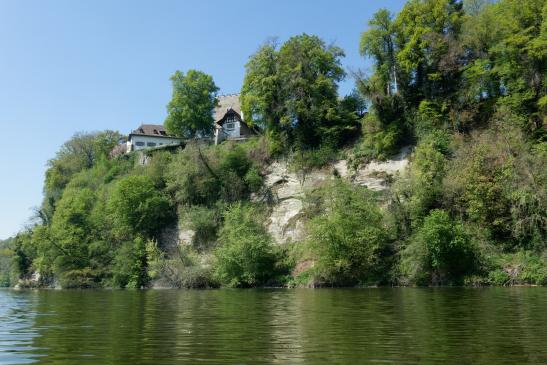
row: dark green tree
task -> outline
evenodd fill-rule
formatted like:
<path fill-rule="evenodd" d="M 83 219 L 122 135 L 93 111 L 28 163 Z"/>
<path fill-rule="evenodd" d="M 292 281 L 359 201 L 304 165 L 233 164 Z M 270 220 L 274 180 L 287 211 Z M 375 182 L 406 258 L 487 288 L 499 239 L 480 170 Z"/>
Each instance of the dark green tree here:
<path fill-rule="evenodd" d="M 477 249 L 461 224 L 453 221 L 445 210 L 432 210 L 425 219 L 423 224 L 412 238 L 409 244 L 402 253 L 402 271 L 411 282 L 419 284 L 440 284 L 461 283 L 464 275 L 473 273 L 477 268 Z"/>
<path fill-rule="evenodd" d="M 345 55 L 340 48 L 327 44 L 317 36 L 303 34 L 292 37 L 278 49 L 271 43 L 262 47 L 252 56 L 247 66 L 247 71 L 241 97 L 245 114 L 257 123 L 261 123 L 274 133 L 283 132 L 290 142 L 296 143 L 299 148 L 315 147 L 324 142 L 336 143 L 341 125 L 353 123 L 352 119 L 348 122 L 340 113 L 338 98 L 338 83 L 346 76 L 341 64 L 341 58 Z"/>

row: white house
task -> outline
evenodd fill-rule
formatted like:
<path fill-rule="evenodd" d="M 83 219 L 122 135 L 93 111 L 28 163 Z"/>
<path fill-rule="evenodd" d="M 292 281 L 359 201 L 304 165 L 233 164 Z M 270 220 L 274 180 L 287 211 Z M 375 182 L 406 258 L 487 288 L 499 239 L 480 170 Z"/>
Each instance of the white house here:
<path fill-rule="evenodd" d="M 141 126 L 129 134 L 127 142 L 127 152 L 130 152 L 147 148 L 150 148 L 168 145 L 180 145 L 182 141 L 180 138 L 168 135 L 163 125 L 143 124 Z"/>
<path fill-rule="evenodd" d="M 239 94 L 222 95 L 217 98 L 217 105 L 213 111 L 214 125 L 214 143 L 218 144 L 225 140 L 239 141 L 245 140 L 256 133 L 253 129 L 248 126 L 244 121 L 239 100 Z M 169 145 L 179 145 L 183 142 L 182 139 L 168 135 L 163 125 L 143 124 L 140 127 L 130 133 L 128 137 L 126 153 L 133 151 Z M 203 140 L 212 141 L 208 137 Z"/>
<path fill-rule="evenodd" d="M 245 140 L 255 133 L 244 121 L 239 100 L 239 94 L 231 94 L 217 97 L 217 105 L 214 111 L 214 124 L 215 122 L 214 138 L 215 144 L 218 144 L 225 140 L 232 140 L 236 141 L 241 140 Z"/>

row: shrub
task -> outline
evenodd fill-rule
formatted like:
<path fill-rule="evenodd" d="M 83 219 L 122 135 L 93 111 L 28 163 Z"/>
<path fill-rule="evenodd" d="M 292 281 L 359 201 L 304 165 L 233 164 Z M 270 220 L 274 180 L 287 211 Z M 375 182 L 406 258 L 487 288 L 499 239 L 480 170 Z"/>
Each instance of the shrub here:
<path fill-rule="evenodd" d="M 112 192 L 107 205 L 110 216 L 115 226 L 115 230 L 119 237 L 123 237 L 133 233 L 140 233 L 150 237 L 157 233 L 159 229 L 165 226 L 173 219 L 174 215 L 173 209 L 170 205 L 169 201 L 154 185 L 153 181 L 148 176 L 129 176 L 118 181 Z"/>
<path fill-rule="evenodd" d="M 521 251 L 516 253 L 504 254 L 494 257 L 492 270 L 488 274 L 488 281 L 494 285 L 517 285 L 521 284 L 542 285 L 547 284 L 547 253 L 542 255 L 531 251 Z"/>
<path fill-rule="evenodd" d="M 262 178 L 243 147 L 232 143 L 224 143 L 220 145 L 204 148 L 191 144 L 184 150 L 177 154 L 170 165 L 167 175 L 167 181 L 168 190 L 172 192 L 180 205 L 199 205 L 214 206 L 219 199 L 228 202 L 232 202 L 248 198 L 250 193 L 259 189 L 262 184 Z"/>
<path fill-rule="evenodd" d="M 382 216 L 373 193 L 363 187 L 355 187 L 340 179 L 323 190 L 322 194 L 324 201 L 320 214 L 312 219 L 307 226 L 310 234 L 309 246 L 316 261 L 315 268 L 318 278 L 326 284 L 339 285 L 353 285 L 359 283 L 374 282 L 379 279 L 377 270 L 381 267 L 381 255 L 388 242 L 388 238 Z"/>
<path fill-rule="evenodd" d="M 188 144 L 185 149 L 177 153 L 174 157 L 168 168 L 166 175 L 167 181 L 167 188 L 174 196 L 178 204 L 183 205 L 200 204 L 207 205 L 211 205 L 219 198 L 219 185 L 218 176 L 213 169 L 215 166 L 210 166 L 214 163 L 201 151 L 199 146 L 195 144 Z"/>
<path fill-rule="evenodd" d="M 193 239 L 193 244 L 195 248 L 202 249 L 210 248 L 210 244 L 216 240 L 218 231 L 220 218 L 217 210 L 201 206 L 192 206 L 185 215 L 190 224 L 189 228 L 195 232 Z"/>
<path fill-rule="evenodd" d="M 450 153 L 448 146 L 449 135 L 441 133 L 432 133 L 422 139 L 411 156 L 410 168 L 402 178 L 394 183 L 390 212 L 394 220 L 398 235 L 402 239 L 406 239 L 415 229 L 421 225 L 424 218 L 432 208 L 440 208 L 443 195 L 443 179 L 446 174 L 446 155 Z"/>
<path fill-rule="evenodd" d="M 146 241 L 141 237 L 136 237 L 133 241 L 125 242 L 118 251 L 114 260 L 114 264 L 112 269 L 113 277 L 113 285 L 118 287 L 137 288 L 146 287 L 150 279 L 147 270 L 147 252 Z"/>
<path fill-rule="evenodd" d="M 59 278 L 59 282 L 62 288 L 66 289 L 83 288 L 96 288 L 100 286 L 100 283 L 96 272 L 88 268 L 79 269 L 69 270 L 62 273 Z"/>
<path fill-rule="evenodd" d="M 546 241 L 547 227 L 546 188 L 547 174 L 544 167 L 547 159 L 541 152 L 531 148 L 522 132 L 513 126 L 511 116 L 500 115 L 504 120 L 496 122 L 492 129 L 473 134 L 468 142 L 463 144 L 447 167 L 447 175 L 443 183 L 445 204 L 453 212 L 469 221 L 488 229 L 491 240 L 508 251 L 518 248 L 528 250 L 544 250 Z"/>
<path fill-rule="evenodd" d="M 295 151 L 292 157 L 291 163 L 291 167 L 298 172 L 307 172 L 313 169 L 321 168 L 335 160 L 337 155 L 335 150 L 329 145 L 323 145 L 318 148 L 314 149 L 299 149 Z"/>
<path fill-rule="evenodd" d="M 218 287 L 218 283 L 213 280 L 210 265 L 207 263 L 203 263 L 204 256 L 199 256 L 197 252 L 190 246 L 178 246 L 176 252 L 172 252 L 167 256 L 163 251 L 159 250 L 156 245 L 150 245 L 148 250 L 149 254 L 149 272 L 152 279 L 157 281 L 160 285 L 165 284 L 170 287 L 183 288 L 199 288 Z"/>
<path fill-rule="evenodd" d="M 220 232 L 219 239 L 219 245 L 215 251 L 216 262 L 215 275 L 219 282 L 225 285 L 233 287 L 250 287 L 264 284 L 274 276 L 275 255 L 273 249 L 272 240 L 262 224 L 264 215 L 255 207 L 238 203 L 230 207 L 224 214 L 224 225 Z"/>
<path fill-rule="evenodd" d="M 401 272 L 413 283 L 424 284 L 462 283 L 463 277 L 475 271 L 478 258 L 477 249 L 461 224 L 454 222 L 445 210 L 435 209 L 426 217 L 423 224 L 411 239 L 408 245 L 402 252 Z"/>

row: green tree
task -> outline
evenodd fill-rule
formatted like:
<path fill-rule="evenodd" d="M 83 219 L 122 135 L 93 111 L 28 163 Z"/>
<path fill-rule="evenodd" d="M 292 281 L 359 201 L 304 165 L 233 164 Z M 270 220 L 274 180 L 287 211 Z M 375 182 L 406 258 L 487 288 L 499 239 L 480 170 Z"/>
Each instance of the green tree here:
<path fill-rule="evenodd" d="M 402 272 L 412 283 L 421 284 L 439 284 L 462 283 L 463 277 L 476 271 L 478 262 L 477 249 L 461 224 L 454 222 L 445 210 L 435 209 L 426 217 L 423 224 L 411 239 L 409 245 L 402 251 Z"/>
<path fill-rule="evenodd" d="M 245 114 L 255 122 L 264 125 L 275 134 L 281 132 L 301 148 L 315 147 L 323 142 L 338 143 L 339 129 L 352 124 L 352 120 L 348 121 L 340 114 L 337 83 L 346 76 L 341 64 L 341 58 L 345 55 L 340 48 L 326 45 L 318 36 L 303 34 L 291 38 L 278 49 L 271 43 L 262 47 L 252 56 L 247 66 L 241 98 Z"/>
<path fill-rule="evenodd" d="M 250 58 L 245 67 L 245 76 L 241 91 L 241 106 L 247 122 L 260 126 L 278 134 L 282 129 L 279 123 L 280 115 L 282 108 L 281 93 L 281 88 L 278 69 L 279 65 L 277 44 L 273 41 L 269 41 L 260 47 Z"/>
<path fill-rule="evenodd" d="M 93 165 L 106 158 L 110 152 L 119 142 L 123 137 L 117 132 L 107 130 L 103 132 L 83 133 L 77 133 L 69 140 L 63 144 L 54 158 L 48 161 L 48 168 L 45 175 L 44 194 L 44 201 L 41 208 L 37 212 L 43 223 L 50 224 L 56 205 L 62 194 L 65 187 L 74 175 L 83 170 L 91 168 Z"/>
<path fill-rule="evenodd" d="M 360 283 L 367 283 L 376 282 L 381 279 L 378 271 L 382 264 L 381 257 L 387 246 L 388 241 L 387 228 L 384 224 L 383 216 L 372 193 L 365 188 L 356 187 L 339 179 L 325 190 L 322 195 L 324 200 L 320 209 L 321 213 L 309 222 L 308 229 L 310 234 L 309 243 L 312 255 L 315 259 L 315 271 L 320 281 L 327 284 L 342 285 L 354 285 Z"/>
<path fill-rule="evenodd" d="M 340 62 L 345 53 L 337 46 L 328 46 L 318 36 L 303 35 L 291 37 L 279 50 L 279 71 L 282 88 L 281 92 L 284 108 L 280 123 L 285 127 L 294 126 L 293 133 L 295 141 L 303 147 L 319 145 L 328 129 L 334 126 L 338 121 L 337 109 L 338 87 L 337 83 L 343 79 L 345 74 Z"/>
<path fill-rule="evenodd" d="M 185 74 L 178 70 L 171 78 L 173 89 L 172 98 L 167 107 L 168 115 L 164 123 L 167 130 L 170 134 L 185 138 L 204 137 L 209 136 L 213 132 L 214 122 L 212 113 L 216 103 L 216 95 L 218 88 L 215 84 L 211 76 L 196 70 L 190 70 Z"/>
<path fill-rule="evenodd" d="M 90 189 L 85 188 L 79 189 L 72 188 L 65 190 L 60 200 L 52 220 L 51 229 L 49 233 L 45 232 L 41 237 L 44 244 L 50 247 L 48 248 L 58 254 L 53 263 L 55 272 L 59 274 L 67 270 L 80 269 L 87 267 L 89 263 L 88 250 L 88 246 L 93 238 L 94 228 L 90 219 L 90 212 L 95 204 L 96 196 Z"/>
<path fill-rule="evenodd" d="M 13 238 L 10 238 L 6 240 L 0 240 L 0 287 L 8 287 L 13 284 L 11 283 L 15 284 L 15 278 L 10 277 L 12 273 L 11 269 L 11 265 L 14 253 L 13 248 Z"/>
<path fill-rule="evenodd" d="M 9 248 L 13 251 L 10 268 L 11 273 L 10 278 L 10 284 L 15 284 L 15 282 L 11 283 L 11 281 L 15 281 L 15 279 L 26 278 L 32 271 L 33 260 L 37 257 L 36 248 L 32 243 L 32 232 L 28 231 L 20 232 L 13 238 Z"/>
<path fill-rule="evenodd" d="M 407 83 L 402 89 L 407 100 L 414 100 L 413 105 L 419 104 L 421 98 L 430 99 L 448 97 L 457 90 L 460 67 L 460 56 L 463 51 L 458 41 L 462 20 L 463 11 L 461 2 L 454 0 L 412 0 L 407 2 L 395 21 L 395 25 L 398 29 L 397 38 L 400 50 L 397 54 L 397 62 L 406 74 Z"/>
<path fill-rule="evenodd" d="M 118 287 L 137 288 L 142 288 L 148 285 L 150 278 L 147 271 L 148 265 L 146 246 L 146 241 L 142 236 L 137 236 L 133 241 L 125 242 L 118 251 L 114 259 L 113 270 L 113 284 Z"/>
<path fill-rule="evenodd" d="M 397 65 L 396 54 L 397 56 L 396 32 L 392 14 L 386 9 L 381 9 L 373 15 L 373 17 L 368 23 L 369 29 L 361 34 L 360 45 L 360 51 L 363 56 L 373 57 L 375 70 L 381 83 L 380 87 L 384 90 L 386 95 L 389 96 L 398 91 L 397 74 Z"/>
<path fill-rule="evenodd" d="M 275 275 L 275 257 L 271 238 L 266 231 L 263 225 L 262 216 L 258 210 L 250 205 L 245 205 L 238 203 L 231 206 L 224 214 L 224 225 L 219 234 L 219 245 L 215 251 L 216 260 L 215 275 L 222 284 L 233 287 L 251 287 L 264 284 Z"/>
<path fill-rule="evenodd" d="M 168 199 L 155 187 L 152 179 L 147 176 L 128 176 L 118 181 L 115 186 L 109 199 L 107 207 L 111 218 L 118 236 L 123 237 L 133 233 L 139 233 L 144 235 L 150 237 L 157 233 L 161 228 L 166 226 L 173 218 L 174 213 Z"/>

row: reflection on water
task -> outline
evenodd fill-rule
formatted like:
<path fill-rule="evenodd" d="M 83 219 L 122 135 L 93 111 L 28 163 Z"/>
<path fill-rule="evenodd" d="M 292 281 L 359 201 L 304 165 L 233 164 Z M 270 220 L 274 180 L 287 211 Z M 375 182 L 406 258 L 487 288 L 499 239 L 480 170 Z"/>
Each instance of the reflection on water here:
<path fill-rule="evenodd" d="M 38 363 L 47 364 L 184 364 L 206 363 L 253 364 L 261 363 L 298 364 L 348 364 L 378 363 L 387 364 L 547 364 L 547 288 L 435 289 L 381 289 L 261 290 L 223 290 L 189 291 L 164 290 L 146 291 L 0 291 L 0 364 Z"/>

